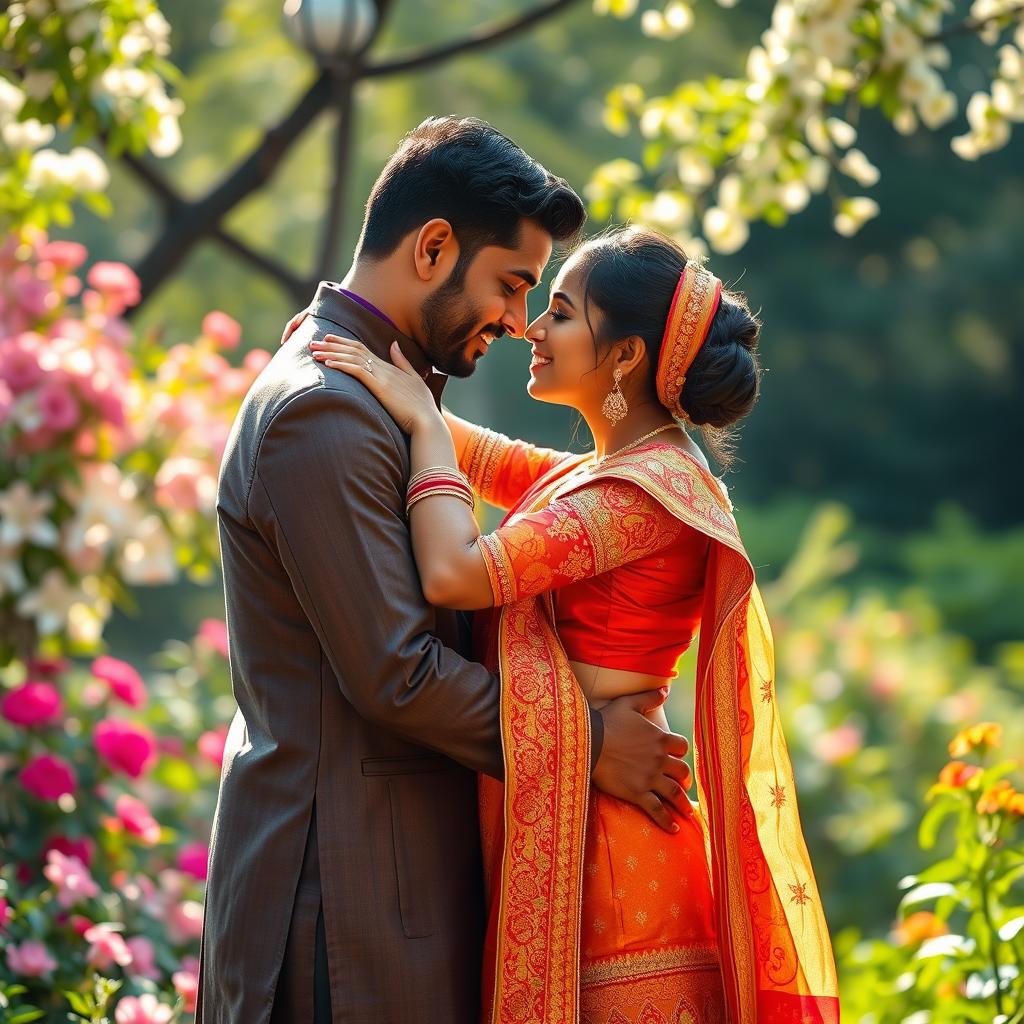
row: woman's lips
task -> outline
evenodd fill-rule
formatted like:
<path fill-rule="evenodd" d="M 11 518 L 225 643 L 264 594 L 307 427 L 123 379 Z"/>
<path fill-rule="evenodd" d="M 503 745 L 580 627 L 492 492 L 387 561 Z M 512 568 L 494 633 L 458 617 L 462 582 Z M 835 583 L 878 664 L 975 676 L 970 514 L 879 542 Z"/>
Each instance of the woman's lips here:
<path fill-rule="evenodd" d="M 553 360 L 552 359 L 534 354 L 534 355 L 529 368 L 532 373 L 539 369 L 550 364 Z"/>

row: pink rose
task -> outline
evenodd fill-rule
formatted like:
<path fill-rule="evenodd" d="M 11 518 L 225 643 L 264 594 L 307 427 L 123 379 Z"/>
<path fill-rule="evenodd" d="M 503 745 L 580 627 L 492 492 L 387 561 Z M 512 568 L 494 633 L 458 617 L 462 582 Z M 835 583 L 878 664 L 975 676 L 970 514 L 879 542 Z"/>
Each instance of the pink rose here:
<path fill-rule="evenodd" d="M 115 803 L 115 813 L 121 823 L 127 831 L 140 837 L 146 845 L 156 845 L 160 840 L 161 827 L 152 815 L 144 802 L 127 794 L 118 797 Z"/>
<path fill-rule="evenodd" d="M 56 688 L 50 682 L 36 681 L 29 681 L 6 694 L 0 704 L 0 713 L 6 719 L 16 725 L 27 727 L 49 722 L 60 716 L 62 709 L 61 698 Z"/>
<path fill-rule="evenodd" d="M 112 770 L 122 772 L 133 778 L 139 778 L 152 764 L 156 755 L 155 741 L 150 731 L 142 726 L 111 718 L 98 723 L 94 732 L 94 744 L 100 756 Z"/>
<path fill-rule="evenodd" d="M 66 384 L 58 380 L 50 380 L 37 391 L 36 399 L 38 408 L 47 429 L 60 433 L 72 429 L 79 421 L 81 410 Z"/>
<path fill-rule="evenodd" d="M 0 933 L 2 933 L 7 923 L 13 916 L 13 912 L 12 912 L 8 902 L 5 898 L 0 897 Z"/>
<path fill-rule="evenodd" d="M 126 996 L 119 1001 L 115 1013 L 115 1024 L 167 1024 L 173 1019 L 173 1008 L 158 1002 L 157 996 L 147 993 L 138 997 L 132 996 Z"/>
<path fill-rule="evenodd" d="M 228 727 L 222 726 L 215 730 L 207 731 L 200 736 L 197 744 L 199 752 L 202 756 L 219 768 L 223 763 Z"/>
<path fill-rule="evenodd" d="M 92 675 L 96 678 L 107 683 L 115 697 L 132 707 L 141 707 L 146 703 L 147 691 L 141 676 L 135 668 L 126 662 L 109 656 L 101 656 L 94 661 L 91 667 Z"/>
<path fill-rule="evenodd" d="M 84 940 L 91 945 L 86 958 L 90 965 L 102 971 L 116 964 L 124 968 L 132 963 L 132 953 L 122 935 L 108 923 L 98 923 L 84 933 Z"/>
<path fill-rule="evenodd" d="M 209 851 L 207 845 L 203 843 L 193 843 L 185 846 L 178 852 L 177 865 L 181 871 L 200 881 L 205 881 L 208 876 L 208 865 Z"/>
<path fill-rule="evenodd" d="M 67 659 L 59 657 L 38 655 L 28 660 L 27 667 L 30 674 L 45 677 L 52 677 L 63 673 L 69 669 L 69 663 Z"/>
<path fill-rule="evenodd" d="M 172 982 L 177 993 L 184 1001 L 184 1009 L 186 1013 L 195 1013 L 198 989 L 198 964 L 192 956 L 183 962 L 180 970 L 172 975 Z"/>
<path fill-rule="evenodd" d="M 226 623 L 217 619 L 208 618 L 201 621 L 197 633 L 197 640 L 215 651 L 226 659 L 228 655 L 228 635 Z"/>
<path fill-rule="evenodd" d="M 44 376 L 44 372 L 38 361 L 38 336 L 30 334 L 23 334 L 15 338 L 8 338 L 0 343 L 0 377 L 14 394 L 19 394 L 37 385 Z"/>
<path fill-rule="evenodd" d="M 20 946 L 9 945 L 7 949 L 7 960 L 8 966 L 13 973 L 28 977 L 39 977 L 49 974 L 57 967 L 57 963 L 49 953 L 45 945 L 41 941 L 24 941 Z"/>
<path fill-rule="evenodd" d="M 812 744 L 813 753 L 821 760 L 830 764 L 835 764 L 851 759 L 862 747 L 863 735 L 860 728 L 847 722 L 835 728 L 827 731 L 816 737 Z"/>
<path fill-rule="evenodd" d="M 90 270 L 86 278 L 89 285 L 101 294 L 106 303 L 106 311 L 117 317 L 129 307 L 138 303 L 141 297 L 141 286 L 137 275 L 125 264 L 117 262 L 98 262 Z"/>
<path fill-rule="evenodd" d="M 218 348 L 225 350 L 234 350 L 240 342 L 241 332 L 240 324 L 231 317 L 220 311 L 212 311 L 206 315 L 202 322 L 202 334 L 216 343 Z"/>
<path fill-rule="evenodd" d="M 79 901 L 94 898 L 99 895 L 100 890 L 85 864 L 76 857 L 69 857 L 56 850 L 51 850 L 47 856 L 47 863 L 42 874 L 57 888 L 57 903 L 66 910 Z"/>
<path fill-rule="evenodd" d="M 43 861 L 46 861 L 51 850 L 55 850 L 69 857 L 74 857 L 87 867 L 91 866 L 94 853 L 94 844 L 87 838 L 75 840 L 63 835 L 59 835 L 51 838 L 43 849 Z"/>
<path fill-rule="evenodd" d="M 246 353 L 243 359 L 243 366 L 250 374 L 254 379 L 265 368 L 272 358 L 271 353 L 263 349 L 253 349 Z"/>
<path fill-rule="evenodd" d="M 187 900 L 176 904 L 169 908 L 166 918 L 166 924 L 174 942 L 184 943 L 201 938 L 203 927 L 203 906 L 195 900 Z"/>
<path fill-rule="evenodd" d="M 77 781 L 74 771 L 66 761 L 54 755 L 44 754 L 33 758 L 20 773 L 19 780 L 24 788 L 41 800 L 56 801 L 63 795 L 75 793 Z"/>
<path fill-rule="evenodd" d="M 73 271 L 83 264 L 87 257 L 87 249 L 79 243 L 68 241 L 53 241 L 43 246 L 39 255 L 41 260 L 49 261 L 61 270 L 68 271 Z"/>
<path fill-rule="evenodd" d="M 132 955 L 131 973 L 136 976 L 156 981 L 160 979 L 160 971 L 155 962 L 155 948 L 151 940 L 143 936 L 137 936 L 127 940 L 127 945 Z"/>
<path fill-rule="evenodd" d="M 164 508 L 188 511 L 213 511 L 216 501 L 216 480 L 206 469 L 205 465 L 197 459 L 179 456 L 167 459 L 160 468 L 155 476 L 156 498 L 159 505 Z"/>

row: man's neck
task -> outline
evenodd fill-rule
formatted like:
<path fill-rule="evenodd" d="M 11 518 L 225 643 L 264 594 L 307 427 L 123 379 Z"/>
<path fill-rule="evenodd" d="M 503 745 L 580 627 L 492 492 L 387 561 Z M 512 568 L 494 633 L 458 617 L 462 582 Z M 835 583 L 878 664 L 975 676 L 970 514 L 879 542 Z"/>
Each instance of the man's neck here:
<path fill-rule="evenodd" d="M 383 264 L 370 265 L 357 260 L 339 283 L 340 287 L 352 292 L 371 304 L 390 319 L 398 330 L 422 345 L 414 330 L 406 313 L 395 301 L 396 290 Z"/>

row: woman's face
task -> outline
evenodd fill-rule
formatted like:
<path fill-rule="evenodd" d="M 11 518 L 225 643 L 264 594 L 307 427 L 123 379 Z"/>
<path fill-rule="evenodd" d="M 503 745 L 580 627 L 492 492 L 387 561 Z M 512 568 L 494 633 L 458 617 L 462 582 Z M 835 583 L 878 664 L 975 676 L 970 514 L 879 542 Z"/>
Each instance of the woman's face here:
<path fill-rule="evenodd" d="M 571 258 L 563 267 L 553 283 L 551 297 L 547 310 L 526 329 L 525 338 L 531 345 L 533 356 L 530 367 L 530 378 L 527 389 L 532 398 L 550 403 L 568 405 L 583 411 L 601 404 L 612 385 L 612 369 L 605 363 L 595 369 L 598 361 L 593 333 L 584 313 L 584 297 L 585 275 L 577 260 Z M 600 312 L 591 304 L 590 317 L 595 329 L 600 331 Z"/>

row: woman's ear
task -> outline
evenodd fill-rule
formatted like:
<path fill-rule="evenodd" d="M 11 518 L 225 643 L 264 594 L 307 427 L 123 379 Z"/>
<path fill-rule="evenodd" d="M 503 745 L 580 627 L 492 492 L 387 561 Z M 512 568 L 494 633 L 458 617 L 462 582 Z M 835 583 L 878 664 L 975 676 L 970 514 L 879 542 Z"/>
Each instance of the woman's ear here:
<path fill-rule="evenodd" d="M 413 255 L 414 267 L 420 280 L 426 282 L 446 279 L 454 268 L 459 257 L 459 247 L 451 224 L 443 218 L 436 218 L 427 222 L 421 227 L 414 240 Z"/>
<path fill-rule="evenodd" d="M 633 335 L 618 343 L 613 359 L 613 368 L 622 370 L 623 376 L 627 378 L 646 362 L 646 344 L 640 336 Z"/>

